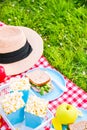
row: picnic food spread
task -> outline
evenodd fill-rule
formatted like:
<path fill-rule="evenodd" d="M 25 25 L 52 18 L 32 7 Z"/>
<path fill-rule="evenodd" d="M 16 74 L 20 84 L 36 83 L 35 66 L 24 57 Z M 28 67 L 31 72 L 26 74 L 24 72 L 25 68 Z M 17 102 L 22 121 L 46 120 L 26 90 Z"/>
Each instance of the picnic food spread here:
<path fill-rule="evenodd" d="M 40 97 L 39 99 L 35 94 L 34 97 L 31 93 L 31 95 L 27 95 L 29 96 L 29 100 L 27 100 L 24 111 L 26 119 L 25 118 L 26 126 L 28 127 L 35 128 L 39 126 L 41 126 L 39 125 L 44 123 L 42 123 L 43 119 L 44 116 L 40 116 L 40 111 L 44 113 L 45 116 L 48 105 L 48 103 L 45 99 L 44 103 L 43 101 Z M 76 119 L 78 115 L 77 115 L 78 113 L 76 107 L 75 107 L 72 105 L 66 103 L 62 103 L 61 106 L 60 104 L 56 110 L 56 112 L 55 116 L 52 120 L 53 125 L 55 129 L 55 130 L 59 129 L 57 130 L 62 130 L 62 124 L 68 124 L 70 128 L 70 123 L 75 123 L 75 119 Z M 8 95 L 12 95 L 14 93 L 16 95 L 20 95 L 17 93 L 22 93 L 22 95 L 23 95 L 22 91 L 20 92 L 19 90 L 24 90 L 25 88 L 30 91 L 31 85 L 29 81 L 29 77 L 28 76 L 25 76 L 20 78 L 19 77 L 13 78 L 10 79 L 9 83 L 9 87 L 10 91 L 8 91 L 12 93 L 8 94 L 10 93 L 6 94 L 5 96 L 7 97 L 7 95 Z M 32 112 L 31 112 L 32 110 L 34 115 L 34 120 L 39 114 L 39 120 L 40 118 L 39 122 L 38 120 L 39 124 L 38 123 L 34 124 L 33 122 L 29 124 L 27 118 L 27 117 L 29 117 L 28 120 L 29 119 L 33 120 L 31 119 L 32 115 L 31 117 Z M 3 100 L 2 99 L 2 104 L 6 105 L 6 106 L 9 106 L 11 108 L 8 104 L 9 103 L 10 104 L 12 105 L 11 101 L 10 103 L 8 102 L 10 100 L 10 96 L 8 96 L 9 97 Z M 66 119 L 63 117 L 67 117 L 68 120 L 64 120 Z M 2 107 L 4 111 L 4 106 Z M 30 73 L 30 72 L 26 74 L 27 75 Z M 7 105 L 6 104 L 5 101 L 7 102 L 7 103 Z M 15 105 L 15 101 L 13 101 L 14 103 Z M 36 109 L 37 107 L 38 109 L 37 111 Z M 34 113 L 35 111 L 37 114 Z M 40 104 L 41 108 L 39 106 Z M 11 123 L 14 124 L 14 122 Z M 35 71 L 30 71 L 33 72 Z M 8 119 L 10 120 L 9 117 Z M 34 107 L 35 109 L 33 109 Z M 9 111 L 8 113 L 10 113 Z M 27 111 L 27 115 L 26 113 Z M 36 114 L 37 116 L 35 116 Z M 24 103 L 25 105 L 25 102 Z M 9 99 L 9 100 L 8 99 L 9 98 Z"/>
<path fill-rule="evenodd" d="M 44 99 L 42 99 L 38 97 L 32 93 L 30 93 L 30 86 L 29 79 L 26 77 L 22 77 L 20 78 L 12 78 L 9 82 L 9 93 L 3 96 L 1 96 L 1 102 L 0 100 L 1 106 L 2 108 L 5 113 L 7 118 L 11 123 L 13 125 L 23 122 L 25 119 L 24 127 L 25 125 L 25 130 L 26 128 L 26 127 L 35 128 L 39 126 L 47 115 L 48 107 L 48 101 L 47 101 Z M 26 95 L 26 92 L 24 96 L 24 91 L 29 91 L 28 95 Z M 27 97 L 26 103 L 25 101 L 25 97 Z"/>
<path fill-rule="evenodd" d="M 50 80 L 50 78 L 48 74 L 43 71 L 39 69 L 35 69 L 37 70 L 31 71 L 28 73 L 23 77 L 14 78 L 10 79 L 9 84 L 9 92 L 11 93 L 6 94 L 2 100 L 1 101 L 1 105 L 3 109 L 7 116 L 7 119 L 14 125 L 23 121 L 24 119 L 25 121 L 25 126 L 33 129 L 41 125 L 47 113 L 48 105 L 48 101 L 45 100 L 40 98 L 35 95 L 28 93 L 28 95 L 24 95 L 23 91 L 25 90 L 30 91 L 31 86 L 31 82 L 32 82 L 36 85 L 38 84 L 39 86 L 45 83 L 46 85 Z M 73 130 L 73 127 L 78 128 L 75 126 L 77 126 L 75 122 L 78 116 L 78 115 L 82 115 L 82 114 L 75 106 L 64 102 L 57 107 L 56 111 L 55 116 L 52 120 L 53 128 L 54 126 L 55 130 L 62 130 L 62 125 L 68 125 L 69 129 L 72 130 Z M 21 120 L 17 113 L 17 110 L 19 114 L 19 110 L 20 110 L 21 116 Z M 27 97 L 27 101 L 25 103 L 23 96 Z M 83 127 L 85 126 L 83 125 L 82 125 Z M 85 130 L 87 128 L 83 129 Z M 12 115 L 14 114 L 15 116 Z M 14 118 L 14 122 L 13 120 Z M 81 130 L 83 130 L 82 128 Z"/>

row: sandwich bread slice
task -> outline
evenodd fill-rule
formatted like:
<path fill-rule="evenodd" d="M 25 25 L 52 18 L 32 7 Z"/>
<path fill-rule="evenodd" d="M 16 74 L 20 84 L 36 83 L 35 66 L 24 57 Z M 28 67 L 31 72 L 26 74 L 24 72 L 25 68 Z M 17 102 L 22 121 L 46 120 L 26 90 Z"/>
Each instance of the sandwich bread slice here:
<path fill-rule="evenodd" d="M 87 121 L 81 121 L 76 123 L 70 124 L 69 123 L 69 127 L 68 125 L 69 129 L 70 130 L 87 130 Z"/>

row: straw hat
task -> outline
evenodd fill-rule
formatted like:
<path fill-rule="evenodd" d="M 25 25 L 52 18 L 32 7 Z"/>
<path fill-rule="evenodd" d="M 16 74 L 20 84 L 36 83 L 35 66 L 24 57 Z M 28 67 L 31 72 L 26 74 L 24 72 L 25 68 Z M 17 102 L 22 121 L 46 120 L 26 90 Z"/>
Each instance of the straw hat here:
<path fill-rule="evenodd" d="M 12 75 L 21 73 L 27 70 L 33 66 L 39 59 L 41 56 L 43 52 L 43 41 L 41 37 L 33 30 L 29 28 L 26 27 L 16 26 L 5 25 L 0 28 L 0 65 L 4 67 L 7 75 Z"/>

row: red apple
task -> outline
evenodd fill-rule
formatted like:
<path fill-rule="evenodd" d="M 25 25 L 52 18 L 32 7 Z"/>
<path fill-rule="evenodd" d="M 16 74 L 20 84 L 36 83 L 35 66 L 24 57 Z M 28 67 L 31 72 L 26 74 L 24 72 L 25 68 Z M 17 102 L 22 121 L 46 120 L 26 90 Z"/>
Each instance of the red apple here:
<path fill-rule="evenodd" d="M 0 83 L 3 82 L 6 76 L 5 70 L 3 66 L 0 66 Z"/>

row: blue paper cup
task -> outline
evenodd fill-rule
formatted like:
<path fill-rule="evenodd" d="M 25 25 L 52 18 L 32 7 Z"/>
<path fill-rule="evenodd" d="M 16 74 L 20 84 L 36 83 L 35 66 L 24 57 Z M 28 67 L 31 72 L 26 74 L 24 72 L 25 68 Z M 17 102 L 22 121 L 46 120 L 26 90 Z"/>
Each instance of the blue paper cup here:
<path fill-rule="evenodd" d="M 25 113 L 25 124 L 27 127 L 34 128 L 38 127 L 42 122 L 43 120 L 43 118 L 30 113 L 26 112 Z"/>
<path fill-rule="evenodd" d="M 20 123 L 24 120 L 24 107 L 23 107 L 19 109 L 15 112 L 11 112 L 13 113 L 7 115 L 8 120 L 10 121 L 12 125 L 14 125 Z"/>
<path fill-rule="evenodd" d="M 22 98 L 25 103 L 27 102 L 29 94 L 29 90 L 18 90 L 18 92 L 22 92 L 23 94 Z M 13 93 L 15 91 L 10 91 L 10 93 Z"/>
<path fill-rule="evenodd" d="M 23 93 L 22 99 L 23 99 L 25 103 L 27 102 L 29 95 L 29 90 L 21 90 L 23 91 L 19 91 Z"/>

